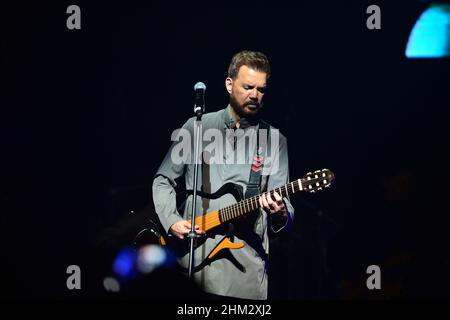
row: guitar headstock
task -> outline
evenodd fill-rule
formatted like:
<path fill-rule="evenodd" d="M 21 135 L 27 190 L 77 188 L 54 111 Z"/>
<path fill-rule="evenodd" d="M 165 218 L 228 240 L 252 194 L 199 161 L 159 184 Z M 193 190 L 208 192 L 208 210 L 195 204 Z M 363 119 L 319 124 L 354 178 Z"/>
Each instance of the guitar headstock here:
<path fill-rule="evenodd" d="M 316 191 L 320 191 L 326 188 L 330 187 L 335 178 L 334 173 L 327 169 L 315 170 L 317 171 L 307 173 L 301 180 L 303 189 L 304 190 L 311 193 L 315 193 Z"/>

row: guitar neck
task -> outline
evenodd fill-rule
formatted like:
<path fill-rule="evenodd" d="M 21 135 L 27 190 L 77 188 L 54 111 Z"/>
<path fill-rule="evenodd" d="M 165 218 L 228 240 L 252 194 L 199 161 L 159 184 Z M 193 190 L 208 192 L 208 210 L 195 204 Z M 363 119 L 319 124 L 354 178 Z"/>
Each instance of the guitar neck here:
<path fill-rule="evenodd" d="M 219 218 L 222 224 L 223 223 L 236 219 L 245 215 L 261 207 L 259 201 L 261 195 L 257 195 L 243 200 L 237 203 L 221 209 L 219 211 Z M 302 179 L 299 179 L 292 182 L 288 183 L 283 186 L 276 188 L 264 193 L 270 193 L 271 196 L 276 192 L 283 197 L 290 195 L 303 190 Z"/>

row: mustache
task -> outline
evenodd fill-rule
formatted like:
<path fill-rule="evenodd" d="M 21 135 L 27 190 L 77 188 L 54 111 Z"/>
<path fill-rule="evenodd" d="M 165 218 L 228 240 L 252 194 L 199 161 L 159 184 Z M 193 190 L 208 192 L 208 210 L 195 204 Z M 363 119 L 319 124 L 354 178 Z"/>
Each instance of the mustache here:
<path fill-rule="evenodd" d="M 255 105 L 256 107 L 260 107 L 260 103 L 253 101 L 249 101 L 247 102 L 246 103 L 245 101 L 244 106 L 251 105 Z"/>

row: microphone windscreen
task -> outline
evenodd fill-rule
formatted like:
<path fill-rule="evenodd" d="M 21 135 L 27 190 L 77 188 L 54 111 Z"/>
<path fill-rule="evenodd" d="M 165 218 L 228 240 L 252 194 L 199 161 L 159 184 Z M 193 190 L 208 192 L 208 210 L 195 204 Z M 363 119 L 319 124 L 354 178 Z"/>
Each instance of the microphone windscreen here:
<path fill-rule="evenodd" d="M 197 82 L 194 87 L 194 89 L 195 91 L 199 89 L 206 90 L 206 85 L 202 82 Z"/>

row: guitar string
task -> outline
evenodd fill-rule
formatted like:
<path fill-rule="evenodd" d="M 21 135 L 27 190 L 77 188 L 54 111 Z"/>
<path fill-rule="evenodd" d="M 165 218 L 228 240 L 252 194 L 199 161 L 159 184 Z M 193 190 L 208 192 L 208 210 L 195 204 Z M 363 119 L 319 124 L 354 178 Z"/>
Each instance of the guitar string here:
<path fill-rule="evenodd" d="M 239 202 L 229 206 L 222 209 L 226 214 L 231 212 L 232 218 L 239 216 L 257 209 L 260 207 L 259 203 L 259 199 L 261 195 L 258 195 L 253 197 L 245 199 Z M 298 188 L 298 181 L 294 181 L 293 183 L 289 183 L 281 187 L 271 190 L 265 193 L 270 193 L 271 195 L 278 190 L 282 195 L 283 197 L 289 194 L 288 186 L 292 186 L 294 184 Z M 250 209 L 250 210 L 246 209 L 246 204 Z M 253 208 L 255 204 L 257 208 Z"/>
<path fill-rule="evenodd" d="M 259 199 L 261 195 L 258 195 L 253 197 L 245 199 L 239 202 L 219 210 L 218 212 L 219 218 L 223 222 L 225 222 L 239 216 L 257 209 L 260 207 L 259 203 Z M 284 196 L 296 192 L 294 187 L 298 187 L 298 179 L 281 187 L 268 191 L 271 195 L 278 190 Z M 204 225 L 204 228 L 207 229 L 216 225 L 216 221 L 211 221 L 211 219 L 206 218 L 207 220 Z M 244 209 L 246 203 L 250 207 L 251 205 L 251 210 Z M 253 203 L 257 204 L 254 210 L 253 208 Z M 243 212 L 241 212 L 241 208 L 244 208 Z M 291 191 L 289 190 L 289 186 L 291 186 Z"/>
<path fill-rule="evenodd" d="M 220 210 L 219 211 L 218 216 L 219 214 L 219 220 L 222 220 L 222 222 L 225 222 L 232 219 L 257 209 L 260 207 L 259 204 L 259 199 L 260 195 L 254 197 L 246 199 L 242 202 L 244 202 L 248 204 L 251 202 L 255 201 L 256 203 L 256 207 L 257 208 L 253 209 L 253 203 L 251 206 L 252 209 L 250 210 L 245 209 L 245 211 L 241 213 L 243 206 L 241 205 L 235 204 L 228 207 L 226 207 Z M 207 218 L 207 220 L 204 225 L 204 229 L 208 229 L 217 225 L 216 221 Z M 287 191 L 283 188 L 282 187 L 282 192 L 286 192 Z M 271 190 L 272 193 L 275 190 Z"/>

